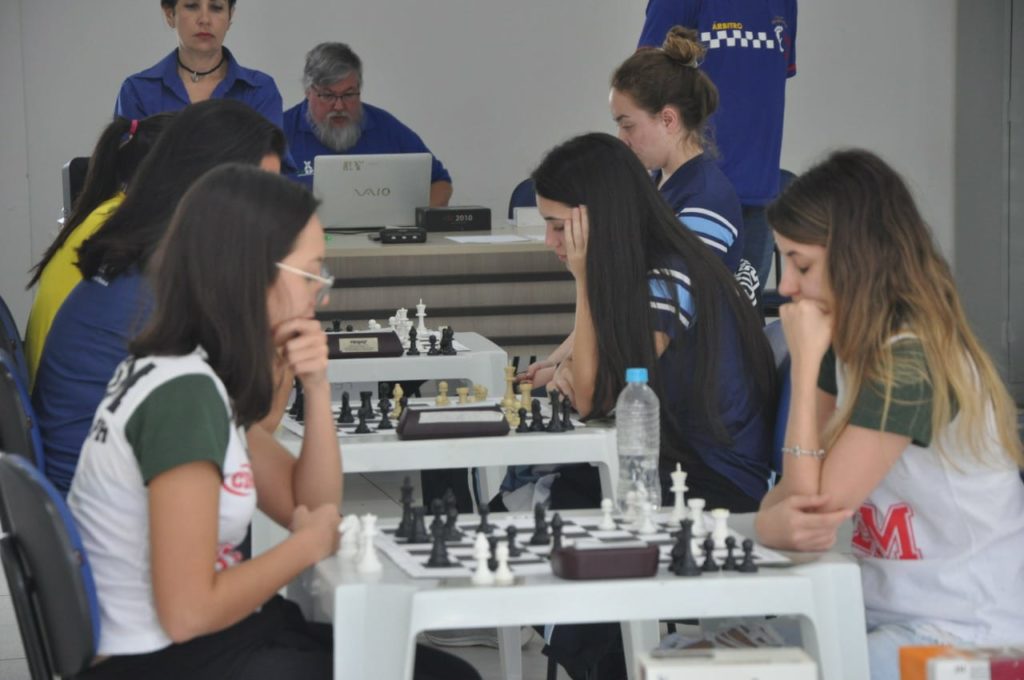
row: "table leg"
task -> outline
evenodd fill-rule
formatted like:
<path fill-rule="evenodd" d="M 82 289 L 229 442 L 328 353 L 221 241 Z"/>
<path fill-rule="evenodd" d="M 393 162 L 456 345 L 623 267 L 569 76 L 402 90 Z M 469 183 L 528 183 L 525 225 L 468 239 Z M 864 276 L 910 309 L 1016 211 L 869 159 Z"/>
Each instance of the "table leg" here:
<path fill-rule="evenodd" d="M 360 587 L 336 589 L 335 594 L 334 643 L 334 676 L 336 680 L 377 680 L 381 678 L 412 679 L 415 656 L 415 632 L 410 627 L 412 600 L 417 588 L 407 586 L 367 585 Z"/>
<path fill-rule="evenodd" d="M 639 676 L 637 665 L 637 654 L 648 652 L 658 646 L 660 639 L 660 629 L 658 621 L 628 621 L 621 624 L 627 675 L 630 680 L 636 680 Z"/>
<path fill-rule="evenodd" d="M 504 627 L 498 629 L 498 638 L 500 662 L 505 680 L 522 680 L 522 643 L 520 626 Z"/>
<path fill-rule="evenodd" d="M 805 573 L 812 579 L 814 594 L 814 610 L 810 616 L 801 618 L 801 630 L 805 650 L 815 658 L 819 666 L 819 675 L 824 680 L 855 680 L 869 677 L 869 669 L 864 609 L 859 568 L 853 563 L 837 565 L 828 570 L 809 570 Z"/>

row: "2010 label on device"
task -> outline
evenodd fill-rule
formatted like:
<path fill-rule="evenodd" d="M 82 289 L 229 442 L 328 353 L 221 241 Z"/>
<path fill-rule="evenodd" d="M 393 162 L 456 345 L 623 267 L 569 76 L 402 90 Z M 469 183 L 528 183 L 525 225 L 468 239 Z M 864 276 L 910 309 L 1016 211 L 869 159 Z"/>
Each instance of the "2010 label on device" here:
<path fill-rule="evenodd" d="M 379 340 L 375 337 L 363 337 L 361 338 L 338 338 L 338 349 L 343 353 L 379 352 Z"/>

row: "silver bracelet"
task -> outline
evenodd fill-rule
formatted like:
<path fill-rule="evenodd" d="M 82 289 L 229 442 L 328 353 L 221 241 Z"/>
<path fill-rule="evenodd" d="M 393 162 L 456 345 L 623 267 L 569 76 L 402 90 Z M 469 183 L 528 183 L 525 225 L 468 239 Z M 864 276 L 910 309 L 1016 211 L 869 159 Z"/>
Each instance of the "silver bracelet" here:
<path fill-rule="evenodd" d="M 790 454 L 796 457 L 807 456 L 817 459 L 822 459 L 825 457 L 826 453 L 824 449 L 805 449 L 796 444 L 790 447 L 783 446 L 781 450 L 783 454 Z"/>

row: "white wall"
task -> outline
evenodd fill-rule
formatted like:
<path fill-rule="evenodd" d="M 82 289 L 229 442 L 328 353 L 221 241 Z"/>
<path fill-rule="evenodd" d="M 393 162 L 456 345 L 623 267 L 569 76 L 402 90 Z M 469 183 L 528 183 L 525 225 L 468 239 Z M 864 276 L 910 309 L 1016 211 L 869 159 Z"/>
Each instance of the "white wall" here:
<path fill-rule="evenodd" d="M 606 101 L 609 73 L 634 47 L 643 18 L 645 0 L 300 0 L 293 2 L 241 0 L 227 43 L 243 64 L 266 71 L 276 79 L 287 107 L 301 99 L 300 76 L 305 50 L 322 40 L 347 40 L 365 61 L 365 100 L 387 108 L 419 132 L 454 175 L 456 203 L 484 204 L 503 220 L 510 190 L 556 141 L 592 128 L 612 131 Z M 947 255 L 952 245 L 954 0 L 806 0 L 801 4 L 797 45 L 799 75 L 790 82 L 783 164 L 798 171 L 836 145 L 863 145 L 879 151 L 909 177 Z M 59 168 L 71 156 L 87 155 L 111 112 L 118 87 L 124 76 L 153 64 L 173 48 L 176 37 L 163 23 L 157 0 L 2 0 L 0 10 L 0 122 L 4 129 L 0 139 L 0 289 L 24 325 L 31 296 L 20 292 L 29 263 L 40 256 L 52 238 L 60 204 Z"/>

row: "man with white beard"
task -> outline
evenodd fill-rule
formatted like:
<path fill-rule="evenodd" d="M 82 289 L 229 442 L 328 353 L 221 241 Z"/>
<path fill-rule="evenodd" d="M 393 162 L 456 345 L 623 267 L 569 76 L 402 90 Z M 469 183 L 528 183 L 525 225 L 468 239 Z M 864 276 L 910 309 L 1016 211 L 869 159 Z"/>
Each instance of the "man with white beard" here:
<path fill-rule="evenodd" d="M 387 111 L 361 102 L 362 72 L 361 60 L 346 44 L 329 42 L 317 45 L 307 54 L 303 75 L 306 99 L 285 112 L 283 129 L 287 138 L 289 150 L 297 166 L 291 177 L 312 189 L 314 157 L 318 155 L 349 154 L 411 153 L 430 152 L 419 136 Z M 446 206 L 452 194 L 451 177 L 442 163 L 432 155 L 430 206 Z"/>

